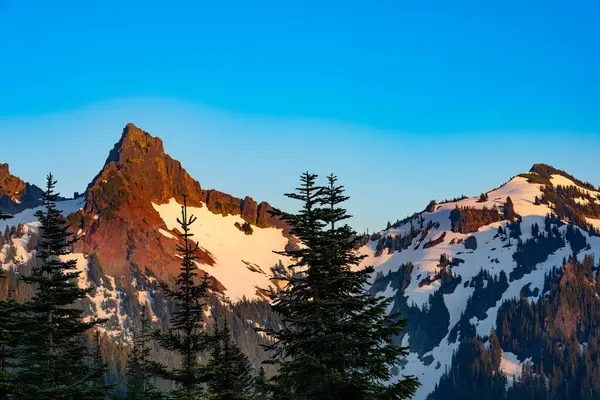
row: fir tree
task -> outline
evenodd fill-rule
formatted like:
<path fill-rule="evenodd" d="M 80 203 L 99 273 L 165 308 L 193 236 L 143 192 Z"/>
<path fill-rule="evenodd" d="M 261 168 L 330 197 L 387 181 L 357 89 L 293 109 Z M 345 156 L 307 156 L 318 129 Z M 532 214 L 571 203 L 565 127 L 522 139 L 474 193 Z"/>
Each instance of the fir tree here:
<path fill-rule="evenodd" d="M 14 374 L 8 370 L 14 366 L 15 346 L 19 337 L 17 327 L 18 303 L 10 298 L 0 301 L 0 400 L 8 399 L 13 391 Z M 0 221 L 13 218 L 13 216 L 5 214 L 0 208 Z M 4 285 L 6 284 L 4 271 L 0 266 L 0 284 Z M 9 295 L 7 286 L 6 292 L 6 296 Z"/>
<path fill-rule="evenodd" d="M 114 386 L 106 384 L 106 374 L 108 370 L 108 364 L 103 360 L 100 335 L 100 331 L 96 328 L 93 338 L 93 343 L 92 366 L 97 371 L 101 371 L 102 373 L 97 375 L 96 379 L 92 383 L 93 390 L 87 395 L 87 399 L 96 399 L 101 400 L 105 399 L 107 394 Z"/>
<path fill-rule="evenodd" d="M 495 330 L 492 329 L 489 341 L 491 346 L 489 346 L 492 363 L 493 370 L 498 370 L 500 367 L 503 352 L 498 338 Z"/>
<path fill-rule="evenodd" d="M 315 183 L 316 175 L 306 173 L 302 177 L 302 186 L 293 194 L 285 195 L 303 202 L 303 209 L 297 214 L 273 212 L 291 226 L 291 233 L 300 239 L 304 245 L 303 249 L 280 252 L 294 260 L 293 267 L 300 270 L 280 292 L 271 292 L 273 303 L 272 309 L 281 316 L 283 327 L 265 329 L 274 339 L 274 343 L 265 347 L 273 352 L 272 362 L 279 365 L 279 372 L 273 382 L 295 399 L 409 399 L 420 385 L 413 376 L 405 377 L 395 384 L 384 385 L 392 376 L 391 369 L 399 363 L 401 357 L 407 355 L 409 349 L 393 344 L 393 337 L 401 333 L 406 321 L 397 315 L 389 316 L 385 312 L 391 300 L 370 296 L 367 291 L 369 275 L 373 272 L 372 267 L 355 271 L 363 257 L 356 255 L 356 234 L 348 225 L 339 223 L 351 217 L 339 205 L 348 199 L 343 193 L 343 187 L 336 185 L 336 178 L 330 175 L 328 187 L 318 187 Z"/>
<path fill-rule="evenodd" d="M 150 342 L 152 338 L 152 334 L 149 317 L 147 309 L 147 302 L 142 307 L 140 315 L 140 328 L 134 334 L 132 350 L 128 362 L 126 376 L 127 400 L 152 400 L 162 398 L 161 392 L 153 385 L 153 378 L 157 363 L 150 358 L 151 349 Z"/>
<path fill-rule="evenodd" d="M 190 231 L 190 227 L 197 219 L 192 215 L 188 217 L 186 198 L 184 194 L 181 219 L 177 220 L 181 227 L 182 231 L 179 235 L 183 240 L 183 245 L 178 244 L 177 248 L 182 258 L 180 273 L 176 281 L 177 289 L 172 291 L 165 283 L 160 284 L 166 295 L 172 299 L 177 307 L 170 320 L 171 326 L 166 333 L 156 332 L 155 336 L 160 346 L 181 356 L 182 362 L 179 368 L 168 369 L 164 367 L 160 368 L 158 375 L 172 381 L 179 386 L 172 394 L 174 398 L 188 400 L 197 399 L 202 396 L 205 377 L 205 368 L 200 364 L 198 359 L 201 353 L 209 348 L 209 336 L 204 330 L 203 308 L 205 304 L 200 301 L 207 296 L 208 288 L 208 276 L 201 278 L 195 265 L 195 260 L 200 258 L 196 254 L 199 247 L 198 243 L 194 243 L 190 239 L 193 235 Z"/>
<path fill-rule="evenodd" d="M 14 373 L 10 371 L 10 367 L 14 367 L 15 350 L 19 337 L 18 322 L 19 304 L 13 299 L 0 300 L 0 400 L 8 399 L 10 394 L 14 392 Z M 0 279 L 5 279 L 4 275 L 0 268 Z"/>
<path fill-rule="evenodd" d="M 13 218 L 13 216 L 5 213 L 4 212 L 1 208 L 0 210 L 0 221 L 9 219 Z M 1 186 L 0 189 L 1 191 Z M 8 226 L 7 227 L 8 229 Z"/>
<path fill-rule="evenodd" d="M 233 342 L 227 322 L 215 325 L 213 336 L 212 334 L 211 357 L 207 366 L 207 399 L 216 400 L 251 400 L 254 392 L 254 379 L 252 375 L 252 366 L 247 357 L 243 354 L 238 346 Z"/>
<path fill-rule="evenodd" d="M 513 220 L 518 216 L 515 211 L 514 208 L 514 204 L 510 196 L 506 198 L 506 201 L 504 205 L 504 215 L 507 220 Z"/>
<path fill-rule="evenodd" d="M 33 297 L 24 304 L 21 317 L 23 329 L 27 332 L 19 346 L 18 399 L 79 399 L 92 398 L 98 394 L 98 390 L 93 385 L 104 372 L 104 370 L 85 361 L 89 355 L 84 342 L 84 334 L 103 321 L 95 319 L 90 319 L 84 322 L 82 310 L 75 307 L 75 302 L 86 297 L 92 288 L 83 289 L 78 286 L 78 277 L 80 273 L 77 269 L 76 260 L 65 260 L 71 252 L 71 248 L 75 240 L 70 236 L 65 219 L 56 206 L 58 195 L 54 190 L 56 182 L 51 174 L 47 177 L 46 191 L 43 196 L 44 211 L 38 211 L 40 238 L 38 255 L 40 263 L 33 268 L 31 275 L 22 277 L 24 282 L 33 286 L 35 290 Z"/>
<path fill-rule="evenodd" d="M 267 378 L 265 369 L 261 366 L 257 375 L 254 382 L 254 393 L 253 400 L 263 400 L 270 399 L 272 390 L 268 378 Z"/>

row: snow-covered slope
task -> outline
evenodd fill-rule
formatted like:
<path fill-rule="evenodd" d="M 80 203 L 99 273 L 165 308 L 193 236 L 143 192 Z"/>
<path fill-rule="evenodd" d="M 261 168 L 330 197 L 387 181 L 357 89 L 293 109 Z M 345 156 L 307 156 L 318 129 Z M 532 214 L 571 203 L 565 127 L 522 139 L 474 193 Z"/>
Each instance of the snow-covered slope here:
<path fill-rule="evenodd" d="M 253 234 L 247 235 L 235 226 L 236 222 L 240 226 L 246 222 L 238 215 L 231 215 L 225 216 L 213 213 L 203 204 L 202 208 L 190 207 L 187 211 L 199 219 L 191 226 L 191 231 L 194 235 L 193 240 L 197 241 L 203 249 L 207 250 L 215 261 L 215 265 L 202 265 L 201 267 L 225 286 L 225 295 L 234 301 L 244 298 L 252 299 L 258 297 L 257 288 L 267 289 L 271 284 L 270 278 L 272 267 L 281 263 L 285 264 L 287 260 L 273 251 L 282 251 L 288 241 L 282 234 L 282 229 L 253 227 Z M 159 213 L 169 230 L 180 229 L 177 219 L 181 217 L 181 205 L 172 199 L 166 204 L 153 206 Z M 162 234 L 174 240 L 177 238 L 171 233 L 161 230 Z"/>
<path fill-rule="evenodd" d="M 453 354 L 460 343 L 460 334 L 451 334 L 467 310 L 467 306 L 477 287 L 473 282 L 481 277 L 482 271 L 487 272 L 493 277 L 502 273 L 511 278 L 500 299 L 488 308 L 484 318 L 466 315 L 469 321 L 476 329 L 477 334 L 486 337 L 495 326 L 499 306 L 507 299 L 518 298 L 527 287 L 530 300 L 534 300 L 543 295 L 544 275 L 554 267 L 561 267 L 564 258 L 573 254 L 573 249 L 568 240 L 542 262 L 537 263 L 532 271 L 526 271 L 522 274 L 513 272 L 519 269 L 514 256 L 517 251 L 525 251 L 519 246 L 533 238 L 532 228 L 536 223 L 542 237 L 547 216 L 553 212 L 552 204 L 538 203 L 543 196 L 542 185 L 535 183 L 529 183 L 526 177 L 517 176 L 499 188 L 487 193 L 487 200 L 475 197 L 437 205 L 431 213 L 426 211 L 414 216 L 402 224 L 378 233 L 359 251 L 366 256 L 362 266 L 375 265 L 374 286 L 378 280 L 382 283 L 377 294 L 405 301 L 406 305 L 419 307 L 423 315 L 432 312 L 431 297 L 438 291 L 444 289 L 444 283 L 440 276 L 441 263 L 443 259 L 456 262 L 445 267 L 459 284 L 447 286 L 443 292 L 443 303 L 450 317 L 446 334 L 424 353 L 411 352 L 406 365 L 399 371 L 398 376 L 412 374 L 420 378 L 422 384 L 414 400 L 422 400 L 433 391 L 445 370 L 450 368 Z M 452 230 L 451 212 L 458 208 L 491 209 L 496 206 L 501 216 L 507 197 L 511 198 L 516 213 L 521 216 L 520 233 L 511 235 L 511 221 L 502 220 L 483 225 L 473 232 L 461 233 Z M 390 252 L 386 249 L 377 251 L 388 237 L 404 236 L 412 229 L 420 232 L 406 248 Z M 403 291 L 392 289 L 393 281 L 386 277 L 410 262 L 413 266 L 408 284 Z M 577 259 L 583 259 L 584 255 L 600 252 L 600 237 L 592 236 L 585 230 L 575 227 L 585 238 L 587 246 L 578 252 Z M 563 175 L 552 175 L 550 179 L 553 186 L 572 186 L 596 199 L 600 199 L 600 193 L 580 187 Z M 507 353 L 502 365 L 508 374 L 518 374 L 521 366 Z M 563 237 L 572 226 L 556 221 L 553 225 Z M 477 248 L 465 247 L 465 240 L 472 236 Z M 412 345 L 413 341 L 409 334 L 403 337 L 403 344 Z M 494 280 L 483 278 L 483 288 Z M 420 324 L 418 320 L 408 322 L 414 325 Z M 431 241 L 432 245 L 426 248 L 425 244 Z"/>
<path fill-rule="evenodd" d="M 20 224 L 26 225 L 32 228 L 37 227 L 38 223 L 38 218 L 34 215 L 38 210 L 43 210 L 43 206 L 27 209 L 14 215 L 13 218 L 5 220 L 0 220 L 0 230 L 4 230 L 8 226 L 14 226 Z M 57 202 L 57 208 L 66 216 L 80 209 L 85 201 L 80 196 L 79 198 L 71 199 Z"/>
<path fill-rule="evenodd" d="M 87 300 L 83 306 L 89 311 L 88 317 L 105 318 L 109 321 L 98 329 L 114 337 L 129 340 L 132 334 L 127 328 L 127 316 L 122 306 L 122 299 L 123 293 L 117 289 L 114 277 L 105 276 L 97 283 L 92 282 L 89 265 L 89 259 L 87 255 L 80 253 L 74 253 L 67 256 L 62 256 L 62 260 L 77 260 L 77 270 L 81 272 L 78 283 L 81 288 L 96 287 L 95 291 L 87 295 Z M 44 207 L 43 206 L 24 210 L 7 220 L 0 220 L 0 232 L 4 232 L 7 227 L 15 227 L 22 225 L 23 234 L 14 233 L 5 245 L 0 249 L 0 266 L 6 270 L 14 268 L 17 273 L 22 266 L 35 261 L 36 251 L 28 247 L 28 243 L 38 231 L 39 223 L 35 213 Z M 66 216 L 81 209 L 83 198 L 78 198 L 57 202 L 57 208 Z M 147 294 L 142 301 L 148 301 Z"/>

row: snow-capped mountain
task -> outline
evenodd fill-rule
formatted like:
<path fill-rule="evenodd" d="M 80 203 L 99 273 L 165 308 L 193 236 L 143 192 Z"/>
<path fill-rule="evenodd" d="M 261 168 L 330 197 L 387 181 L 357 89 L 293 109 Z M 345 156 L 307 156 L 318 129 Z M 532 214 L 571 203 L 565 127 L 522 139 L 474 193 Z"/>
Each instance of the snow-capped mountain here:
<path fill-rule="evenodd" d="M 549 295 L 548 279 L 570 259 L 583 262 L 585 257 L 600 251 L 600 192 L 591 185 L 544 164 L 536 164 L 529 172 L 514 177 L 500 187 L 478 196 L 439 203 L 431 202 L 426 209 L 362 240 L 363 266 L 374 265 L 371 294 L 394 298 L 388 312 L 399 312 L 408 318 L 407 330 L 397 341 L 411 347 L 411 354 L 396 375 L 413 374 L 420 378 L 422 385 L 415 398 L 422 400 L 433 392 L 455 361 L 455 355 L 466 338 L 478 336 L 486 340 L 504 317 L 503 305 L 518 298 L 534 303 Z M 265 340 L 254 331 L 254 327 L 269 324 L 276 316 L 270 315 L 261 290 L 273 284 L 269 278 L 288 262 L 273 252 L 295 244 L 284 223 L 270 216 L 271 205 L 248 198 L 240 199 L 215 190 L 206 190 L 164 151 L 162 141 L 128 123 L 100 172 L 91 182 L 81 197 L 60 200 L 59 207 L 67 216 L 74 234 L 80 237 L 72 255 L 81 271 L 80 285 L 97 287 L 83 306 L 91 314 L 110 319 L 103 330 L 116 341 L 129 342 L 135 318 L 143 303 L 149 302 L 155 324 L 164 326 L 169 316 L 169 307 L 158 285 L 160 281 L 171 282 L 178 271 L 180 260 L 176 256 L 177 232 L 182 195 L 186 194 L 191 213 L 199 218 L 191 229 L 201 248 L 200 268 L 212 276 L 217 290 L 211 305 L 232 317 L 239 341 L 255 363 L 265 356 L 258 344 Z M 8 166 L 0 165 L 0 182 L 12 183 L 0 193 L 0 209 L 16 215 L 12 220 L 1 221 L 0 261 L 20 297 L 28 294 L 19 290 L 16 275 L 34 261 L 37 224 L 34 214 L 39 206 L 40 189 L 8 175 Z M 505 343 L 500 368 L 512 379 L 520 374 L 522 361 L 536 362 L 535 354 Z"/>
<path fill-rule="evenodd" d="M 469 328 L 481 337 L 488 337 L 496 326 L 499 308 L 506 301 L 523 297 L 535 301 L 548 294 L 544 279 L 574 254 L 581 260 L 600 251 L 600 237 L 596 236 L 600 206 L 600 193 L 593 187 L 549 166 L 538 164 L 528 173 L 515 177 L 500 187 L 477 197 L 465 198 L 440 204 L 431 203 L 426 210 L 370 237 L 360 252 L 365 255 L 364 264 L 377 267 L 371 293 L 395 299 L 388 311 L 400 312 L 409 318 L 406 334 L 401 338 L 403 344 L 412 346 L 406 365 L 398 373 L 417 375 L 423 384 L 414 398 L 423 399 L 432 392 L 444 373 L 452 367 L 453 356 Z M 510 380 L 519 375 L 521 366 L 527 357 L 519 359 L 509 351 L 505 351 L 500 365 Z"/>
<path fill-rule="evenodd" d="M 180 163 L 164 153 L 162 141 L 128 123 L 101 171 L 92 181 L 83 195 L 73 199 L 61 199 L 57 205 L 68 219 L 72 230 L 80 239 L 75 245 L 72 257 L 77 259 L 81 286 L 93 285 L 98 290 L 88 296 L 86 307 L 90 313 L 109 320 L 103 329 L 112 337 L 126 341 L 130 339 L 133 319 L 143 303 L 149 302 L 155 320 L 163 323 L 168 320 L 168 306 L 164 303 L 158 283 L 162 281 L 170 282 L 179 273 L 180 261 L 176 253 L 178 220 L 181 212 L 182 195 L 186 194 L 190 211 L 199 218 L 192 228 L 196 240 L 200 242 L 200 268 L 211 276 L 222 304 L 232 304 L 244 299 L 259 299 L 265 296 L 260 292 L 273 284 L 269 279 L 273 268 L 279 268 L 287 261 L 273 252 L 293 242 L 284 223 L 268 214 L 272 207 L 264 202 L 258 203 L 249 197 L 242 199 L 214 190 L 206 190 L 185 171 Z M 35 215 L 41 194 L 38 188 L 39 193 L 29 207 L 14 213 L 14 218 L 0 222 L 2 232 L 8 229 L 0 257 L 3 268 L 17 274 L 21 268 L 34 261 L 37 223 Z M 249 321 L 248 334 L 256 334 L 253 329 L 257 322 Z M 21 187 L 34 187 L 15 178 Z M 8 193 L 0 199 L 14 199 L 13 193 Z"/>

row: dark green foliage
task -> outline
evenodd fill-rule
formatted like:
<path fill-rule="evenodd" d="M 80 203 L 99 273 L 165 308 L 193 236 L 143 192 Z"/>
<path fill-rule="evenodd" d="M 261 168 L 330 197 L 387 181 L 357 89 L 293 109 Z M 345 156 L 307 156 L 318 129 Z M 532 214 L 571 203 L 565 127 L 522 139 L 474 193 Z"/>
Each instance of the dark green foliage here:
<path fill-rule="evenodd" d="M 482 193 L 479 198 L 478 201 L 479 202 L 484 202 L 488 201 L 488 197 L 487 193 Z"/>
<path fill-rule="evenodd" d="M 183 238 L 183 245 L 178 244 L 177 248 L 182 258 L 180 273 L 176 281 L 177 290 L 170 289 L 166 283 L 160 284 L 167 297 L 176 303 L 177 309 L 172 313 L 171 324 L 166 333 L 156 332 L 156 338 L 163 349 L 177 353 L 181 358 L 181 366 L 174 368 L 163 367 L 159 369 L 158 375 L 173 382 L 178 388 L 171 393 L 174 398 L 190 400 L 195 399 L 202 395 L 205 369 L 199 362 L 199 357 L 202 352 L 208 349 L 209 339 L 208 335 L 204 330 L 203 310 L 205 305 L 201 302 L 207 295 L 208 287 L 208 277 L 200 277 L 194 261 L 198 259 L 197 252 L 199 245 L 189 240 L 193 235 L 190 231 L 190 226 L 198 219 L 192 215 L 188 216 L 186 199 L 184 195 L 184 202 L 181 219 L 177 219 L 182 232 L 178 235 Z"/>
<path fill-rule="evenodd" d="M 594 259 L 590 256 L 585 256 L 582 263 L 571 257 L 561 269 L 555 269 L 546 277 L 544 290 L 546 294 L 533 303 L 524 299 L 507 301 L 499 309 L 497 321 L 499 339 L 503 349 L 514 353 L 521 359 L 532 357 L 532 364 L 525 367 L 523 375 L 516 385 L 507 392 L 507 399 L 537 399 L 567 400 L 574 399 L 600 399 L 600 372 L 597 367 L 600 360 L 600 279 L 594 272 Z M 546 391 L 545 381 L 549 383 Z"/>
<path fill-rule="evenodd" d="M 18 328 L 18 322 L 19 304 L 13 299 L 7 299 L 5 300 L 0 300 L 0 400 L 8 399 L 10 394 L 14 393 L 14 373 L 9 369 L 14 367 L 15 349 L 20 336 Z M 8 296 L 8 286 L 5 281 L 6 277 L 0 265 L 0 285 L 7 288 L 3 296 Z M 5 214 L 0 209 L 0 221 L 12 218 L 12 216 Z"/>
<path fill-rule="evenodd" d="M 249 400 L 253 399 L 255 389 L 254 386 L 255 381 L 252 375 L 253 368 L 247 357 L 243 354 L 238 346 L 233 342 L 228 324 L 226 323 L 216 323 L 211 340 L 211 346 L 210 359 L 206 368 L 207 390 L 207 398 L 213 400 Z"/>
<path fill-rule="evenodd" d="M 3 220 L 5 220 L 13 218 L 13 216 L 11 215 L 6 214 L 1 208 L 0 211 L 0 221 Z M 1 186 L 0 188 L 1 190 Z"/>
<path fill-rule="evenodd" d="M 492 366 L 494 370 L 498 370 L 500 367 L 503 352 L 499 341 L 496 333 L 493 328 L 489 340 L 489 348 L 491 355 L 492 362 Z"/>
<path fill-rule="evenodd" d="M 435 239 L 431 240 L 423 245 L 424 250 L 425 249 L 433 247 L 443 242 L 446 235 L 446 232 L 443 232 L 440 236 Z"/>
<path fill-rule="evenodd" d="M 564 246 L 565 242 L 556 225 L 550 227 L 550 223 L 546 223 L 546 235 L 537 235 L 523 242 L 518 243 L 516 252 L 513 254 L 513 258 L 518 265 L 509 275 L 511 281 L 519 279 L 524 275 L 534 270 L 536 265 L 547 260 L 548 256 Z"/>
<path fill-rule="evenodd" d="M 18 303 L 12 299 L 9 299 L 0 301 L 0 400 L 6 399 L 9 393 L 14 393 L 13 387 L 15 375 L 11 369 L 15 366 L 15 348 L 20 337 L 18 322 L 18 315 L 20 308 Z M 1 274 L 0 279 L 4 279 Z"/>
<path fill-rule="evenodd" d="M 448 332 L 450 316 L 443 299 L 443 293 L 455 287 L 451 279 L 449 289 L 444 286 L 430 296 L 428 303 L 422 309 L 418 307 L 408 303 L 404 291 L 411 281 L 411 276 L 414 270 L 413 263 L 401 264 L 397 271 L 393 271 L 384 276 L 379 273 L 370 289 L 370 294 L 374 296 L 383 291 L 390 285 L 395 290 L 396 294 L 393 299 L 393 311 L 405 316 L 408 320 L 405 331 L 409 336 L 409 344 L 412 351 L 422 355 L 433 349 Z M 396 338 L 396 343 L 401 343 L 402 335 Z M 422 278 L 418 274 L 417 279 Z"/>
<path fill-rule="evenodd" d="M 514 207 L 514 205 L 510 196 L 506 198 L 506 201 L 503 208 L 504 210 L 504 218 L 510 221 L 513 221 L 519 215 L 515 212 Z"/>
<path fill-rule="evenodd" d="M 97 374 L 96 379 L 91 383 L 92 389 L 87 395 L 86 399 L 104 400 L 108 393 L 112 392 L 113 386 L 106 383 L 106 375 L 108 371 L 108 364 L 103 359 L 101 349 L 102 349 L 100 331 L 96 330 L 94 333 L 93 344 L 93 353 L 92 366 L 95 371 L 101 371 L 101 373 Z"/>
<path fill-rule="evenodd" d="M 509 232 L 509 237 L 514 239 L 518 239 L 521 235 L 522 234 L 521 227 L 521 223 L 522 221 L 520 217 L 516 217 L 515 219 L 507 224 L 506 227 Z"/>
<path fill-rule="evenodd" d="M 487 316 L 487 310 L 495 305 L 502 297 L 508 286 L 508 280 L 503 270 L 499 275 L 492 276 L 489 272 L 482 269 L 469 283 L 469 286 L 475 289 L 467 301 L 467 305 L 457 326 L 454 327 L 450 333 L 449 339 L 452 343 L 459 339 L 474 337 L 475 333 L 468 321 L 475 316 L 479 320 L 484 320 Z"/>
<path fill-rule="evenodd" d="M 234 225 L 237 228 L 245 234 L 247 235 L 251 235 L 253 233 L 253 229 L 249 223 L 248 222 L 244 222 L 243 224 L 238 223 L 240 222 L 235 222 Z"/>
<path fill-rule="evenodd" d="M 567 225 L 567 229 L 566 232 L 565 237 L 570 243 L 574 255 L 578 253 L 587 246 L 587 242 L 580 230 L 576 226 L 575 228 L 571 225 Z"/>
<path fill-rule="evenodd" d="M 529 173 L 524 173 L 517 176 L 519 176 L 527 179 L 529 184 L 530 183 L 531 183 L 543 185 L 551 185 L 550 179 L 546 177 L 543 177 L 535 173 Z"/>
<path fill-rule="evenodd" d="M 430 213 L 434 211 L 435 211 L 436 204 L 435 200 L 431 200 L 428 204 L 425 210 L 425 211 Z"/>
<path fill-rule="evenodd" d="M 103 321 L 91 319 L 84 322 L 82 311 L 74 306 L 76 301 L 84 298 L 92 289 L 80 289 L 77 280 L 80 273 L 76 268 L 76 260 L 63 261 L 70 254 L 73 241 L 70 237 L 66 221 L 55 205 L 59 195 L 54 193 L 55 182 L 51 174 L 47 177 L 47 187 L 43 197 L 44 209 L 36 214 L 40 222 L 39 258 L 41 262 L 33 268 L 30 275 L 22 277 L 23 281 L 35 287 L 33 298 L 24 304 L 21 316 L 21 327 L 26 333 L 20 343 L 18 355 L 19 367 L 17 378 L 18 399 L 73 399 L 96 398 L 101 394 L 96 384 L 104 374 L 104 369 L 85 361 L 89 357 L 84 340 L 84 334 Z"/>
<path fill-rule="evenodd" d="M 452 199 L 446 199 L 438 203 L 441 204 L 449 203 L 453 202 L 457 202 L 468 198 L 469 197 L 464 194 L 460 196 Z"/>
<path fill-rule="evenodd" d="M 600 360 L 600 277 L 595 271 L 594 258 L 586 254 L 582 262 L 571 256 L 561 269 L 555 268 L 546 276 L 542 297 L 532 302 L 525 298 L 507 300 L 499 309 L 496 323 L 498 330 L 490 333 L 488 350 L 479 338 L 466 336 L 461 338 L 461 344 L 453 359 L 452 367 L 444 375 L 436 389 L 428 398 L 434 400 L 443 399 L 562 400 L 580 399 L 589 400 L 600 398 L 600 371 L 598 367 Z M 506 377 L 498 371 L 501 349 L 515 353 L 520 360 L 531 358 L 531 362 L 525 362 L 522 366 L 522 373 L 513 385 L 504 390 Z"/>
<path fill-rule="evenodd" d="M 127 400 L 154 400 L 162 398 L 162 393 L 154 386 L 154 372 L 158 364 L 151 359 L 152 345 L 151 347 L 152 335 L 151 326 L 146 303 L 142 306 L 142 310 L 139 317 L 140 327 L 134 334 L 132 350 L 127 365 L 126 379 L 127 395 Z"/>
<path fill-rule="evenodd" d="M 546 377 L 535 370 L 531 362 L 527 362 L 522 365 L 521 376 L 517 379 L 513 385 L 508 388 L 506 398 L 508 400 L 546 400 L 551 398 L 546 386 Z M 594 398 L 588 395 L 579 396 L 578 399 L 590 399 Z"/>
<path fill-rule="evenodd" d="M 428 396 L 427 400 L 501 400 L 505 399 L 506 376 L 498 368 L 499 363 L 496 359 L 498 349 L 487 350 L 479 338 L 462 341 L 457 351 L 452 358 L 452 367 L 442 377 L 434 392 Z"/>
<path fill-rule="evenodd" d="M 500 212 L 494 207 L 489 210 L 486 206 L 481 209 L 469 208 L 459 208 L 457 207 L 451 211 L 450 216 L 452 227 L 452 231 L 466 234 L 469 233 L 476 232 L 481 227 L 501 220 Z"/>
<path fill-rule="evenodd" d="M 552 208 L 554 213 L 558 219 L 564 220 L 585 230 L 595 233 L 595 229 L 588 223 L 586 218 L 591 218 L 596 219 L 600 218 L 600 204 L 597 203 L 595 196 L 587 193 L 574 186 L 548 186 L 543 189 L 543 194 L 540 202 L 546 204 L 552 203 Z M 584 198 L 584 202 L 574 201 L 579 198 Z"/>
<path fill-rule="evenodd" d="M 577 185 L 590 190 L 597 190 L 591 183 L 581 181 L 566 172 L 562 170 L 557 169 L 549 165 L 545 164 L 534 164 L 530 170 L 530 172 L 534 172 L 540 177 L 548 180 L 548 183 L 552 175 L 560 175 L 565 177 L 571 180 Z"/>
<path fill-rule="evenodd" d="M 476 250 L 477 248 L 477 241 L 475 237 L 471 235 L 464 240 L 463 244 L 466 249 L 471 250 Z"/>
<path fill-rule="evenodd" d="M 397 251 L 399 252 L 406 249 L 411 245 L 413 241 L 422 231 L 414 227 L 411 221 L 410 230 L 404 235 L 396 234 L 398 235 L 386 235 L 385 237 L 381 236 L 378 237 L 378 242 L 376 246 L 376 251 L 375 256 L 377 257 L 383 254 L 384 249 L 387 249 L 389 254 Z"/>
<path fill-rule="evenodd" d="M 302 176 L 302 185 L 296 192 L 286 196 L 301 201 L 303 206 L 298 214 L 274 212 L 292 227 L 291 232 L 303 242 L 305 248 L 279 253 L 292 258 L 294 269 L 302 271 L 288 278 L 286 287 L 279 292 L 271 291 L 273 310 L 281 316 L 282 326 L 265 330 L 275 341 L 267 348 L 274 352 L 271 361 L 279 366 L 279 372 L 274 378 L 275 387 L 288 392 L 286 398 L 300 399 L 409 399 L 419 385 L 415 377 L 405 377 L 395 384 L 388 386 L 384 384 L 391 376 L 391 370 L 409 350 L 394 344 L 392 339 L 403 331 L 405 320 L 396 315 L 388 317 L 386 310 L 391 300 L 371 296 L 365 289 L 372 267 L 354 272 L 352 267 L 358 265 L 362 258 L 354 252 L 356 235 L 348 225 L 340 223 L 349 217 L 340 204 L 347 200 L 342 187 L 336 185 L 336 178 L 330 175 L 327 187 L 316 186 L 316 175 L 307 173 Z"/>
<path fill-rule="evenodd" d="M 266 375 L 266 370 L 262 367 L 260 367 L 258 374 L 255 379 L 254 388 L 254 393 L 253 400 L 265 400 L 270 399 L 273 391 Z"/>

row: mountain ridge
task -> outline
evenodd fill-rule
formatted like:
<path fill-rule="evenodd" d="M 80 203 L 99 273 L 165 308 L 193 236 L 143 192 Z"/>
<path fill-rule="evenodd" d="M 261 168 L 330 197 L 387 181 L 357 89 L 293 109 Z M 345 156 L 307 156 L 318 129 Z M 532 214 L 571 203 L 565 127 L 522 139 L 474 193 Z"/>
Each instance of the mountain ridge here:
<path fill-rule="evenodd" d="M 414 374 L 424 383 L 414 400 L 443 399 L 438 384 L 447 384 L 449 372 L 455 371 L 463 350 L 463 343 L 477 339 L 483 353 L 494 329 L 499 329 L 500 352 L 499 371 L 519 377 L 525 360 L 540 368 L 543 362 L 531 349 L 517 346 L 507 338 L 518 335 L 505 326 L 516 301 L 536 305 L 557 294 L 550 282 L 560 273 L 559 286 L 581 281 L 593 284 L 589 274 L 580 278 L 580 265 L 590 266 L 589 257 L 600 256 L 600 189 L 548 164 L 534 164 L 529 171 L 515 176 L 502 185 L 475 197 L 463 197 L 439 203 L 432 202 L 422 211 L 363 238 L 358 252 L 366 257 L 360 267 L 373 265 L 370 294 L 393 298 L 388 312 L 399 312 L 408 318 L 407 331 L 396 339 L 398 343 L 412 347 L 406 363 L 395 375 Z M 285 270 L 285 261 L 272 252 L 294 242 L 284 226 L 263 217 L 271 205 L 263 205 L 204 188 L 164 151 L 163 142 L 129 123 L 83 197 L 58 203 L 68 216 L 74 233 L 82 237 L 74 248 L 84 285 L 92 284 L 98 288 L 85 307 L 88 312 L 110 319 L 104 333 L 128 344 L 134 316 L 143 302 L 149 302 L 153 321 L 166 326 L 170 312 L 157 282 L 170 282 L 179 265 L 174 246 L 178 243 L 176 221 L 184 192 L 199 222 L 191 228 L 201 247 L 200 269 L 212 276 L 216 288 L 210 302 L 212 312 L 226 313 L 240 334 L 239 338 L 256 364 L 266 357 L 258 345 L 267 339 L 252 330 L 277 320 L 268 310 L 261 288 L 271 284 L 271 277 Z M 30 244 L 37 226 L 30 207 L 0 226 L 25 224 L 24 228 L 11 229 L 9 244 L 2 246 L 0 257 L 3 267 L 11 271 L 20 268 L 14 259 L 32 262 L 35 246 Z M 565 303 L 541 323 L 547 328 L 547 340 L 576 335 L 586 311 Z M 586 295 L 595 302 L 593 294 Z"/>

